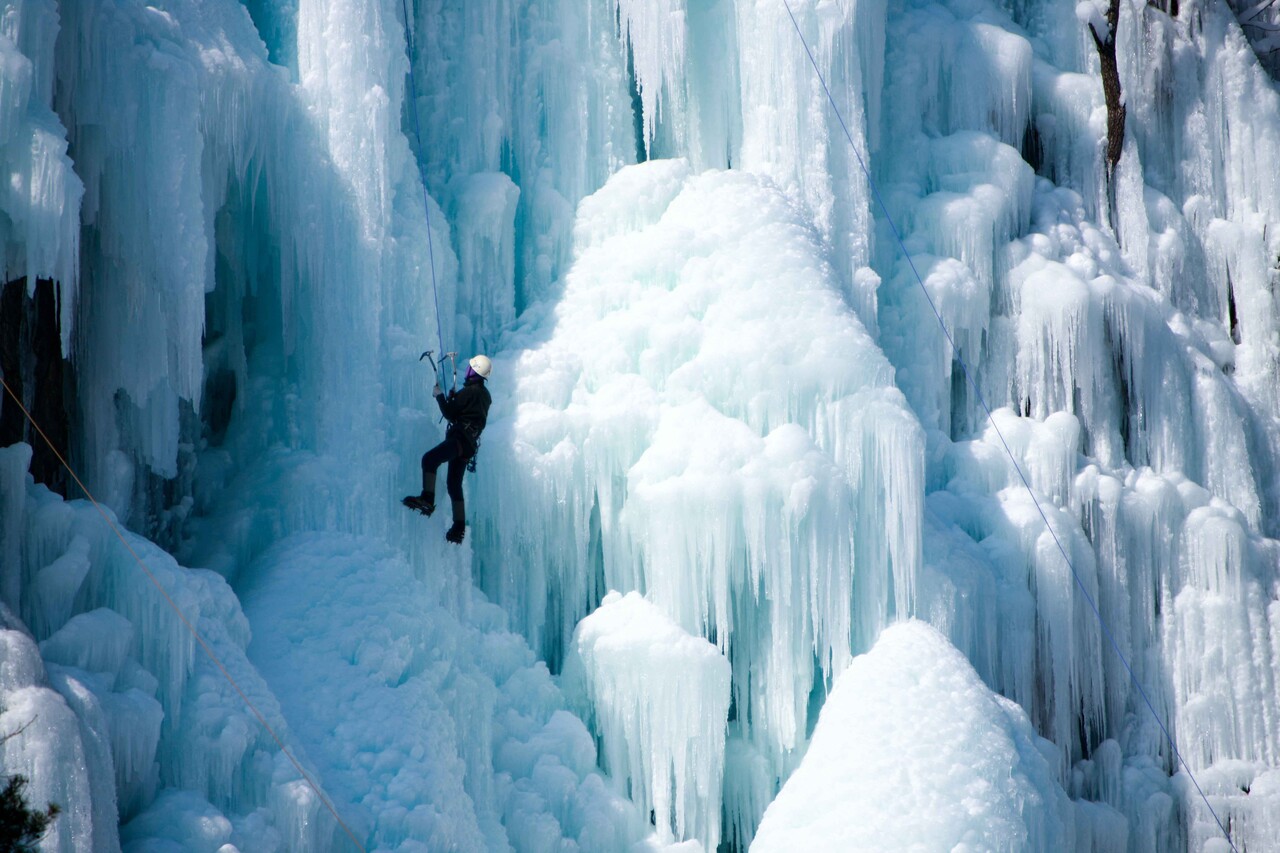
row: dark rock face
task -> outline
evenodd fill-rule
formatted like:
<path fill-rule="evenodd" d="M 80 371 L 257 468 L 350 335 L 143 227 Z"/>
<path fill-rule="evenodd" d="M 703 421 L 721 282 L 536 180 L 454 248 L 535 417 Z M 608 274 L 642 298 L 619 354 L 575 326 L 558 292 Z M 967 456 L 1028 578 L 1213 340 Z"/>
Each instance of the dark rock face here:
<path fill-rule="evenodd" d="M 30 471 L 35 480 L 64 496 L 68 494 L 69 476 L 58 456 L 68 457 L 70 414 L 74 407 L 74 383 L 70 363 L 62 354 L 59 315 L 59 285 L 50 279 L 38 279 L 33 293 L 29 295 L 26 277 L 7 282 L 0 291 L 0 374 L 9 390 L 0 393 L 0 447 L 26 441 L 34 448 Z M 30 414 L 30 420 L 14 400 L 15 395 Z"/>

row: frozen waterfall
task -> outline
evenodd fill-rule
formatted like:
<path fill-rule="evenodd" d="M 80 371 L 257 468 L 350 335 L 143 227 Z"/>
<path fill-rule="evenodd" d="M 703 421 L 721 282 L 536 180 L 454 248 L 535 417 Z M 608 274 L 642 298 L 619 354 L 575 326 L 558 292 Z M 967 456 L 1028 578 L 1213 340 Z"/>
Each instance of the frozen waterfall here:
<path fill-rule="evenodd" d="M 1177 0 L 0 0 L 0 610 L 0 776 L 26 775 L 32 804 L 63 807 L 40 847 L 48 851 L 305 850 L 683 851 L 939 849 L 1280 852 L 1280 106 L 1267 4 Z M 419 484 L 419 457 L 443 438 L 424 350 L 443 356 L 491 355 L 493 406 L 467 493 L 469 532 L 461 548 L 443 541 L 443 525 L 398 506 Z"/>

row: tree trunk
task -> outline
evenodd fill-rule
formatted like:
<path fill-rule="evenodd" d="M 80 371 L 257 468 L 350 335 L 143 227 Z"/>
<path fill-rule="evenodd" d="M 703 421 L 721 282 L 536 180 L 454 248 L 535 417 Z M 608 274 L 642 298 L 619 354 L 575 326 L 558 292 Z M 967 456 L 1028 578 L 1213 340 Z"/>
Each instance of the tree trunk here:
<path fill-rule="evenodd" d="M 1107 16 L 1109 30 L 1104 39 L 1090 23 L 1090 31 L 1099 54 L 1107 114 L 1107 157 L 1109 182 L 1122 154 L 1126 111 L 1121 88 L 1116 51 L 1116 33 L 1119 15 L 1119 0 L 1110 0 Z"/>

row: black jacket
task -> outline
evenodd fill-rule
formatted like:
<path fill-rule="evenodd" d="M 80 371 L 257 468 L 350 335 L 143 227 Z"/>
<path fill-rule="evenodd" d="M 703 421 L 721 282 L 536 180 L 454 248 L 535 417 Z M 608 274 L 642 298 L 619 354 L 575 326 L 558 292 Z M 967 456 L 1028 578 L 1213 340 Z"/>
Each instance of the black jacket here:
<path fill-rule="evenodd" d="M 445 396 L 437 396 L 436 400 L 444 417 L 451 423 L 446 436 L 461 440 L 468 456 L 477 450 L 480 435 L 487 423 L 487 414 L 491 404 L 491 397 L 485 385 L 485 380 L 477 375 L 467 378 L 462 388 Z"/>

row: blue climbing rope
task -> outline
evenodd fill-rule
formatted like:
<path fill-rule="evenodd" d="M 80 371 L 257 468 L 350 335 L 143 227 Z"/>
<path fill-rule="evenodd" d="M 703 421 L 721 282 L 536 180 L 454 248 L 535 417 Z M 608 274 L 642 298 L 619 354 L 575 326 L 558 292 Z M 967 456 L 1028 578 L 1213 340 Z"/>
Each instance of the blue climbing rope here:
<path fill-rule="evenodd" d="M 427 229 L 431 283 L 437 330 L 439 361 L 432 362 L 437 375 L 437 380 L 441 385 L 445 359 L 453 360 L 453 377 L 450 388 L 456 387 L 456 376 L 457 372 L 456 353 L 446 352 L 444 345 L 441 315 L 438 297 L 438 288 L 435 265 L 429 194 L 424 170 L 421 174 L 424 207 Z M 413 71 L 413 59 L 416 52 L 414 33 L 407 0 L 401 0 L 404 21 L 408 66 L 408 78 L 410 101 L 408 109 L 418 152 L 425 152 L 418 112 L 418 100 L 415 77 Z M 423 357 L 431 355 L 429 350 Z"/>
<path fill-rule="evenodd" d="M 871 174 L 850 132 L 787 0 L 781 0 L 839 123 L 867 180 L 876 202 L 954 354 L 968 383 L 986 414 L 988 420 L 1034 504 L 1054 542 L 1070 570 L 1077 586 L 1097 618 L 1102 630 L 1167 740 L 1174 755 L 1193 784 L 1233 851 L 1239 853 L 1229 832 L 1208 799 L 1187 762 L 1178 749 L 1173 736 L 1123 652 L 1050 522 L 1043 508 L 994 419 L 992 412 L 965 361 L 912 259 Z"/>

